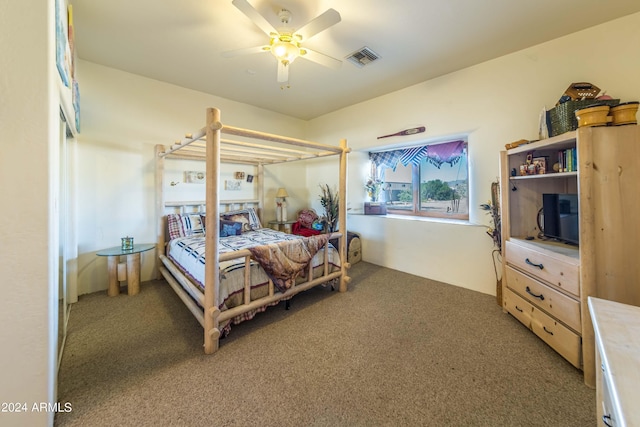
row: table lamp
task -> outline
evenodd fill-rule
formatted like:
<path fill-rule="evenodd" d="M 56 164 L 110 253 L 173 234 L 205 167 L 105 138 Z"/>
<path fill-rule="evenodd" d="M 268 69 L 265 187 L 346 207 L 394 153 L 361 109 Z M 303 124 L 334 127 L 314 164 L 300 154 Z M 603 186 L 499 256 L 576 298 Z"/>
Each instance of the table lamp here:
<path fill-rule="evenodd" d="M 287 221 L 286 198 L 289 196 L 285 188 L 279 188 L 276 194 L 276 206 L 277 204 L 276 213 L 276 220 L 280 222 L 281 221 Z"/>

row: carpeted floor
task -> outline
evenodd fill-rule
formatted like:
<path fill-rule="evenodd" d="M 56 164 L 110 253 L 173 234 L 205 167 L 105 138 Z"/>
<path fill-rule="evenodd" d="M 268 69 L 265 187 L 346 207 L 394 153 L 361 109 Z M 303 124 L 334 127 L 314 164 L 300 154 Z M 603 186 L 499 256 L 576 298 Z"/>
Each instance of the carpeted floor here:
<path fill-rule="evenodd" d="M 103 292 L 82 296 L 71 310 L 67 341 L 59 376 L 58 401 L 72 403 L 72 412 L 56 414 L 55 426 L 376 426 L 582 426 L 595 425 L 595 392 L 583 384 L 582 374 L 514 319 L 501 311 L 494 297 L 361 262 L 350 270 L 352 281 L 346 294 L 319 287 L 294 297 L 290 311 L 278 304 L 250 321 L 234 327 L 215 355 L 202 354 L 203 329 L 164 281 L 143 282 L 140 295 L 109 297 Z"/>

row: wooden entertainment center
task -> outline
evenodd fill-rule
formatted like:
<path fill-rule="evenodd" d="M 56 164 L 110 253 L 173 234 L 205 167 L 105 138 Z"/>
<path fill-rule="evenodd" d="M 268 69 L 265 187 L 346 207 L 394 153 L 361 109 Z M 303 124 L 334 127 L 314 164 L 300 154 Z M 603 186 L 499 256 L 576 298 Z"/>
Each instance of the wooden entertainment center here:
<path fill-rule="evenodd" d="M 636 125 L 622 126 L 586 127 L 547 139 L 523 145 L 501 152 L 501 210 L 503 244 L 503 309 L 515 317 L 578 369 L 583 369 L 585 385 L 595 387 L 595 357 L 594 332 L 586 299 L 590 296 L 640 306 L 640 127 Z M 545 193 L 578 193 L 579 245 L 572 245 L 544 237 L 538 225 L 538 214 Z M 571 172 L 556 172 L 548 164 L 545 173 L 527 174 L 527 168 L 520 168 L 533 158 L 547 158 L 551 165 L 557 161 L 559 152 L 572 149 L 577 161 Z"/>

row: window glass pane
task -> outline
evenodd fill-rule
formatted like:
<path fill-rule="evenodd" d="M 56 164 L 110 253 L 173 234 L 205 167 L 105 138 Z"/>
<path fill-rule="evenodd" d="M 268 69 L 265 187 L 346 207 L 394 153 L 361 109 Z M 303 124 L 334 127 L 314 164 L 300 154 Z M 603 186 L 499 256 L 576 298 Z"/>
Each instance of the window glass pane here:
<path fill-rule="evenodd" d="M 413 211 L 413 196 L 412 173 L 412 165 L 404 166 L 399 162 L 395 171 L 390 168 L 384 168 L 384 199 L 387 203 L 388 208 Z"/>
<path fill-rule="evenodd" d="M 452 214 L 457 215 L 468 215 L 468 177 L 467 152 L 466 147 L 463 154 L 455 164 L 443 163 L 439 168 L 430 163 L 426 158 L 421 161 L 420 166 L 420 211 L 438 216 L 446 217 Z"/>

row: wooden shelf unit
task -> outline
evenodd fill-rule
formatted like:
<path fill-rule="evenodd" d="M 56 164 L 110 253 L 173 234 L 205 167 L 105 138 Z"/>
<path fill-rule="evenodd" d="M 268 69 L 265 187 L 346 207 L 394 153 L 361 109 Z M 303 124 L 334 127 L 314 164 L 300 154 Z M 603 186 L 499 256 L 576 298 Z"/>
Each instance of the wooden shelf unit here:
<path fill-rule="evenodd" d="M 571 363 L 584 371 L 585 384 L 595 388 L 595 357 L 594 334 L 586 298 L 593 296 L 628 304 L 640 305 L 640 265 L 638 256 L 640 248 L 640 128 L 636 125 L 611 127 L 589 127 L 501 152 L 501 211 L 503 243 L 503 309 L 517 318 Z M 577 193 L 579 202 L 579 246 L 541 239 L 536 214 L 542 209 L 542 193 Z M 511 176 L 511 172 L 525 162 L 529 152 L 534 157 L 547 156 L 554 164 L 558 151 L 576 147 L 578 171 L 524 176 Z"/>

